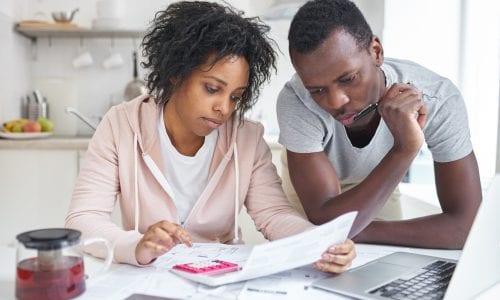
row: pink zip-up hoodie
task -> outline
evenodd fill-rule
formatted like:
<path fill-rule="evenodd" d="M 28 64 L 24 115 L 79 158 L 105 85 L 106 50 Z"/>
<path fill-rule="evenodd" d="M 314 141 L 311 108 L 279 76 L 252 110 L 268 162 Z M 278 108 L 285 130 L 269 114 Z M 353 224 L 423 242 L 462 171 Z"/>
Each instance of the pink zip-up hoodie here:
<path fill-rule="evenodd" d="M 163 174 L 163 166 L 158 129 L 159 108 L 151 96 L 141 96 L 129 102 L 125 102 L 110 109 L 103 118 L 91 140 L 77 180 L 66 221 L 66 227 L 81 230 L 82 238 L 105 237 L 114 247 L 114 262 L 138 265 L 135 255 L 136 245 L 150 226 L 162 220 L 179 223 L 176 207 L 171 197 L 169 185 Z M 299 233 L 314 226 L 295 211 L 283 192 L 280 179 L 272 162 L 270 150 L 263 137 L 264 130 L 261 124 L 247 120 L 241 126 L 236 115 L 220 127 L 215 149 L 209 172 L 208 183 L 183 225 L 190 234 L 194 242 L 210 242 L 231 243 L 240 240 L 237 218 L 241 205 L 245 205 L 257 228 L 269 241 Z M 116 201 L 120 201 L 122 228 L 111 221 L 111 217 Z M 105 257 L 104 246 L 95 246 L 88 249 L 96 257 Z"/>

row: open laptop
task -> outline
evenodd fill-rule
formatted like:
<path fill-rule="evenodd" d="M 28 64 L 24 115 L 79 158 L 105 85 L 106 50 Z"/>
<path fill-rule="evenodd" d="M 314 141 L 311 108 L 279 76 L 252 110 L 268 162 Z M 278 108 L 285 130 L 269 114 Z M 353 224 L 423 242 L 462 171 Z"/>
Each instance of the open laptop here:
<path fill-rule="evenodd" d="M 500 210 L 500 174 L 497 174 L 491 183 L 486 197 L 484 198 L 477 214 L 458 262 L 444 258 L 401 252 L 397 252 L 380 258 L 344 273 L 320 280 L 313 283 L 314 287 L 361 299 L 471 299 L 500 281 L 500 218 L 498 214 Z M 410 295 L 416 292 L 416 298 Z"/>

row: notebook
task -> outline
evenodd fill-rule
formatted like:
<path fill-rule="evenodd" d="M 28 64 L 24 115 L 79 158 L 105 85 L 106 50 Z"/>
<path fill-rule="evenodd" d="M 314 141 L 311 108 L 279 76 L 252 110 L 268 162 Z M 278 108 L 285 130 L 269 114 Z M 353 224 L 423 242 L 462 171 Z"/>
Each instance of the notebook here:
<path fill-rule="evenodd" d="M 442 258 L 411 253 L 397 252 L 380 258 L 344 273 L 320 280 L 313 283 L 314 287 L 361 299 L 471 299 L 500 282 L 500 220 L 498 213 L 500 209 L 500 174 L 497 174 L 491 183 L 486 196 L 482 202 L 458 262 Z"/>

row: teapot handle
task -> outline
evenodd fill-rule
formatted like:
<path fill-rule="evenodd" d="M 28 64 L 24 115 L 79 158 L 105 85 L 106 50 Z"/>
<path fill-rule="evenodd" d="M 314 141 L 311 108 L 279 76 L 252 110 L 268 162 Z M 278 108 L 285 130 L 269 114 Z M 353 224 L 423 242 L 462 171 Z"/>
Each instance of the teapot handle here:
<path fill-rule="evenodd" d="M 90 244 L 100 242 L 104 243 L 105 246 L 107 250 L 107 255 L 102 267 L 96 273 L 94 276 L 97 276 L 107 271 L 109 268 L 112 262 L 113 258 L 113 249 L 110 244 L 109 241 L 103 238 L 95 237 L 97 238 L 89 238 L 82 241 L 83 246 L 86 246 Z"/>

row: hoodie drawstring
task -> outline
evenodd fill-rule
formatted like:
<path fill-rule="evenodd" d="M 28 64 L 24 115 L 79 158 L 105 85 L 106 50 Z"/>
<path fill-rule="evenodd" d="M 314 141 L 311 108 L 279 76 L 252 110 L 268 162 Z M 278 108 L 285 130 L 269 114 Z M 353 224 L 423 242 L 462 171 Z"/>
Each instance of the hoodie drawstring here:
<path fill-rule="evenodd" d="M 236 143 L 233 144 L 235 176 L 235 184 L 234 207 L 234 234 L 233 243 L 240 243 L 239 232 L 239 221 L 238 217 L 239 213 L 239 167 L 238 152 Z M 139 232 L 139 207 L 138 184 L 138 156 L 137 152 L 138 144 L 138 139 L 137 134 L 134 134 L 134 178 L 135 214 L 134 227 L 135 231 Z M 150 166 L 150 169 L 154 170 L 153 174 L 157 179 L 163 177 L 158 175 L 158 170 L 151 167 L 155 165 L 153 164 L 149 157 L 145 157 L 145 161 L 148 166 Z M 163 183 L 164 188 L 173 194 L 173 191 L 166 180 L 159 180 L 160 183 Z"/>
<path fill-rule="evenodd" d="M 239 243 L 239 226 L 238 222 L 239 208 L 239 171 L 238 154 L 236 142 L 233 145 L 233 149 L 235 164 L 234 163 L 235 173 L 235 186 L 234 207 L 234 236 L 233 243 Z"/>
<path fill-rule="evenodd" d="M 139 206 L 138 185 L 138 156 L 137 152 L 138 144 L 138 137 L 136 132 L 134 135 L 134 185 L 135 207 L 135 211 L 134 228 L 136 232 L 139 232 Z"/>

